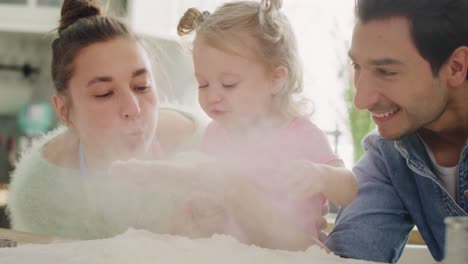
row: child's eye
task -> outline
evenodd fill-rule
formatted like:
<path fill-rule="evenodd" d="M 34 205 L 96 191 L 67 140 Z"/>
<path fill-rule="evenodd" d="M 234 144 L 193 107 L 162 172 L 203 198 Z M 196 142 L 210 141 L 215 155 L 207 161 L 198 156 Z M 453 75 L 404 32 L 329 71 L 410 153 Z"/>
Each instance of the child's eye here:
<path fill-rule="evenodd" d="M 199 88 L 204 88 L 208 87 L 209 84 L 205 84 L 201 85 L 200 83 Z"/>
<path fill-rule="evenodd" d="M 100 94 L 96 94 L 95 97 L 98 98 L 104 98 L 109 97 L 114 93 L 112 92 L 108 92 L 106 93 Z"/>
<path fill-rule="evenodd" d="M 239 83 L 235 83 L 233 84 L 223 84 L 221 85 L 225 88 L 235 88 L 238 84 Z"/>

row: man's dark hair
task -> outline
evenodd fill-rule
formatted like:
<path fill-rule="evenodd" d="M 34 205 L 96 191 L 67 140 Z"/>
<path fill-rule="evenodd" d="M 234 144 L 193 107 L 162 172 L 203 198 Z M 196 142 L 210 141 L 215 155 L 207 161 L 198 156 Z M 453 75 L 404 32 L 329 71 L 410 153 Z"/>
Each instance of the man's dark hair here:
<path fill-rule="evenodd" d="M 356 0 L 356 15 L 360 22 L 364 24 L 372 20 L 383 19 L 391 17 L 404 17 L 409 20 L 411 35 L 414 43 L 421 56 L 427 60 L 430 64 L 434 75 L 437 76 L 441 67 L 458 47 L 463 46 L 468 46 L 468 0 Z"/>

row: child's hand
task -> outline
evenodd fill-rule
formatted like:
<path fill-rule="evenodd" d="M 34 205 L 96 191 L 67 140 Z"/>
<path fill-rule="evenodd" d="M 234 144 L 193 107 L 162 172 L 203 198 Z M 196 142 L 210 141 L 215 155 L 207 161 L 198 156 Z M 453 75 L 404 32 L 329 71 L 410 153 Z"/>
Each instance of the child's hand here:
<path fill-rule="evenodd" d="M 289 198 L 294 200 L 297 199 L 302 199 L 306 197 L 310 197 L 311 195 L 323 192 L 325 187 L 324 178 L 324 173 L 321 165 L 313 163 L 309 161 L 303 160 L 298 160 L 290 162 L 286 167 L 281 170 L 278 180 L 283 183 Z"/>

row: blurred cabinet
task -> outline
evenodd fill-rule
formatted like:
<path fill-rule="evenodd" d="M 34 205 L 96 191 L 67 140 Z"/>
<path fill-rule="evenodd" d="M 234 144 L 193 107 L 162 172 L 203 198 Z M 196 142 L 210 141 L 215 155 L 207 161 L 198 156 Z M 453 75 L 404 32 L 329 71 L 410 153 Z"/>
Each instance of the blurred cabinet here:
<path fill-rule="evenodd" d="M 60 10 L 63 0 L 0 0 L 0 31 L 25 32 L 33 32 L 42 33 L 50 31 L 57 27 L 60 16 Z"/>
<path fill-rule="evenodd" d="M 46 33 L 52 31 L 58 27 L 60 17 L 60 13 L 63 0 L 0 0 L 0 31 L 36 33 Z M 109 14 L 121 16 L 125 16 L 126 12 L 127 0 L 109 0 L 108 6 L 109 10 Z M 106 3 L 108 1 L 102 1 L 102 3 Z M 149 2 L 154 2 L 152 1 L 146 0 Z"/>
<path fill-rule="evenodd" d="M 0 4 L 8 4 L 23 5 L 27 4 L 28 0 L 0 0 Z"/>
<path fill-rule="evenodd" d="M 37 2 L 37 6 L 44 7 L 44 6 L 61 7 L 63 0 L 36 0 Z"/>

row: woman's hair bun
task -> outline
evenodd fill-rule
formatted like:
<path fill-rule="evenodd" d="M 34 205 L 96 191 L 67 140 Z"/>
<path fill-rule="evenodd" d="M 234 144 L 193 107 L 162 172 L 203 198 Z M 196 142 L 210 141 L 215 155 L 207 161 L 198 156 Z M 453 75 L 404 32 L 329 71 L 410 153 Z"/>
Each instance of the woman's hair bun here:
<path fill-rule="evenodd" d="M 84 18 L 96 16 L 100 16 L 102 11 L 101 7 L 99 2 L 95 0 L 64 0 L 61 11 L 61 16 L 58 31 L 60 33 L 79 19 Z"/>

